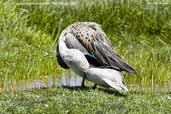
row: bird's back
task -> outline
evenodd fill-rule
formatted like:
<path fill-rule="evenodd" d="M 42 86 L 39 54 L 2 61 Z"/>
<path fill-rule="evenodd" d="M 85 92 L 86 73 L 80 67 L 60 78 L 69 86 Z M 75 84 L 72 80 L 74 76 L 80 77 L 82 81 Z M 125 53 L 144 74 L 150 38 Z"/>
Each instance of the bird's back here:
<path fill-rule="evenodd" d="M 83 53 L 89 62 L 90 64 L 94 64 L 94 66 L 107 68 L 111 68 L 120 71 L 124 71 L 134 73 L 136 72 L 132 67 L 124 62 L 121 58 L 114 50 L 109 40 L 98 24 L 93 22 L 76 22 L 76 23 L 69 25 L 66 29 L 66 31 L 64 35 L 70 34 L 70 37 L 65 38 L 65 42 L 68 48 L 71 49 L 76 49 Z M 96 62 L 93 62 L 94 61 Z"/>

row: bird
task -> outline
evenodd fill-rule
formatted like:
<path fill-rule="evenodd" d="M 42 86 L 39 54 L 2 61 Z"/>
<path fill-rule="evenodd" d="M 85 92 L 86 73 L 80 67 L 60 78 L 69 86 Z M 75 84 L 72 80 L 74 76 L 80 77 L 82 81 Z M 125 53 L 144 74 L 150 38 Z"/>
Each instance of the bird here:
<path fill-rule="evenodd" d="M 58 40 L 56 52 L 57 52 L 56 56 L 59 64 L 62 68 L 66 69 L 70 69 L 83 78 L 81 83 L 81 87 L 86 87 L 85 84 L 85 80 L 88 80 L 94 83 L 94 86 L 91 88 L 96 88 L 98 84 L 98 86 L 100 86 L 108 88 L 113 88 L 118 91 L 119 91 L 123 90 L 128 91 L 128 87 L 124 84 L 124 80 L 123 73 L 121 72 L 126 72 L 136 74 L 136 70 L 131 66 L 124 62 L 124 60 L 117 54 L 112 45 L 109 39 L 102 29 L 101 25 L 95 22 L 74 22 L 66 27 L 61 33 Z"/>

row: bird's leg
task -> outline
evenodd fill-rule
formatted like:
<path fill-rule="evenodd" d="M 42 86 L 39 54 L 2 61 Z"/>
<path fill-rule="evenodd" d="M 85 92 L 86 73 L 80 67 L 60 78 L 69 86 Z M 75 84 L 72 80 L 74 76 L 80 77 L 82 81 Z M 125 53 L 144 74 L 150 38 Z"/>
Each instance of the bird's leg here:
<path fill-rule="evenodd" d="M 92 89 L 96 89 L 97 88 L 97 84 L 95 83 L 93 87 L 92 85 Z"/>
<path fill-rule="evenodd" d="M 83 77 L 81 85 L 82 88 L 85 88 L 85 77 Z"/>

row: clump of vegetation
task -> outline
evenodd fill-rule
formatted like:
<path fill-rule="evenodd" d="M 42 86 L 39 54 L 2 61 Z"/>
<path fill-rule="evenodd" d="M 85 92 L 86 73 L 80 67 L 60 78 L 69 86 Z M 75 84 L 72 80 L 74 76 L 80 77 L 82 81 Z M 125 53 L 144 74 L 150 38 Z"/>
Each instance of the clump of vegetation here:
<path fill-rule="evenodd" d="M 103 114 L 116 113 L 123 114 L 127 113 L 136 114 L 142 114 L 140 113 L 147 114 L 151 113 L 160 114 L 166 114 L 171 112 L 171 103 L 170 99 L 171 99 L 170 95 L 155 94 L 147 93 L 143 94 L 139 93 L 133 93 L 129 96 L 125 97 L 121 97 L 115 96 L 112 94 L 107 93 L 100 90 L 87 91 L 81 90 L 83 91 L 77 91 L 69 90 L 61 88 L 53 88 L 49 89 L 43 89 L 28 91 L 12 93 L 5 93 L 1 94 L 0 99 L 0 110 L 2 114 L 12 113 L 19 114 L 29 114 L 27 113 L 34 114 L 40 113 L 51 114 L 57 114 L 55 113 L 64 114 L 68 113 L 73 114 L 84 114 L 88 113 L 95 114 Z"/>
<path fill-rule="evenodd" d="M 118 53 L 139 72 L 137 76 L 131 76 L 130 74 L 126 74 L 126 82 L 129 84 L 146 85 L 150 86 L 161 85 L 167 85 L 171 80 L 171 57 L 171 48 L 170 46 L 171 42 L 170 38 L 171 32 L 171 12 L 170 14 L 171 7 L 170 2 L 166 0 L 162 2 L 153 0 L 152 1 L 140 0 L 141 1 L 133 0 L 123 0 L 121 1 L 117 0 L 113 1 L 111 0 L 93 1 L 89 0 L 83 1 L 79 0 L 69 1 L 62 1 L 58 0 L 54 1 L 46 1 L 44 5 L 42 1 L 27 0 L 28 3 L 38 3 L 34 5 L 26 5 L 24 0 L 11 0 L 5 1 L 1 0 L 0 3 L 0 88 L 7 88 L 11 83 L 19 80 L 42 79 L 46 80 L 46 76 L 56 77 L 56 75 L 60 75 L 61 69 L 58 67 L 55 56 L 56 45 L 60 32 L 68 25 L 77 21 L 93 21 L 101 24 L 103 29 L 107 34 L 115 47 Z M 62 5 L 58 2 L 68 3 Z M 163 3 L 169 4 L 167 6 Z"/>
<path fill-rule="evenodd" d="M 12 5 L 11 6 L 11 2 L 0 2 L 0 88 L 6 89 L 11 87 L 9 86 L 17 81 L 22 80 L 39 79 L 43 78 L 48 75 L 49 76 L 53 76 L 58 74 L 59 72 L 58 67 L 56 63 L 55 52 L 55 45 L 53 45 L 54 41 L 52 39 L 51 35 L 41 31 L 37 29 L 32 26 L 28 26 L 28 22 L 29 16 L 26 10 L 22 9 L 17 9 L 16 6 Z"/>

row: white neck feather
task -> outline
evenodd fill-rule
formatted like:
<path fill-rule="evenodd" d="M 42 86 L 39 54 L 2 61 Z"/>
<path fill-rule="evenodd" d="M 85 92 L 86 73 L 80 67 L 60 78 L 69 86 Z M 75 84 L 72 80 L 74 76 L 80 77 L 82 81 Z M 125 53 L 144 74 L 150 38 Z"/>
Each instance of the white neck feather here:
<path fill-rule="evenodd" d="M 59 38 L 59 51 L 60 49 L 59 53 L 62 55 L 64 55 L 68 50 L 69 52 L 69 50 L 66 45 L 65 41 L 66 39 L 65 34 L 68 32 L 66 30 L 62 31 L 62 32 Z"/>

